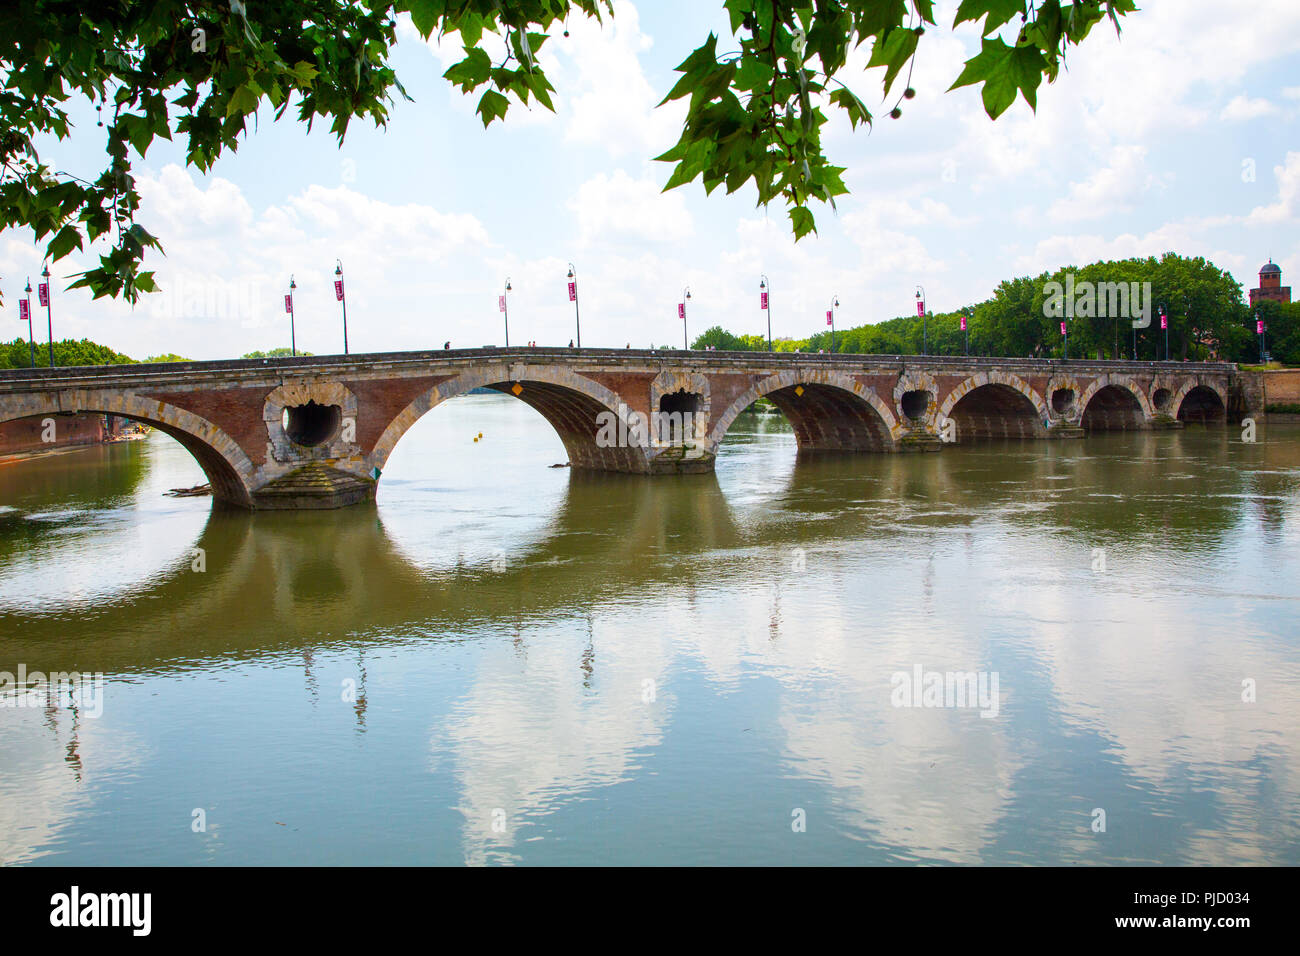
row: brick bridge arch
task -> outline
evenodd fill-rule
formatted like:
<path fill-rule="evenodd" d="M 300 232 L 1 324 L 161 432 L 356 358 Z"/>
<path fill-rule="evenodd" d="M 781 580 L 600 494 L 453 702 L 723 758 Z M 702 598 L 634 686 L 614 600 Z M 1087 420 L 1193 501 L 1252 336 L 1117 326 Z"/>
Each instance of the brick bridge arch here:
<path fill-rule="evenodd" d="M 957 424 L 957 440 L 962 441 L 970 438 L 1005 437 L 1040 437 L 1046 433 L 1050 416 L 1046 402 L 1036 389 L 1023 379 L 1013 373 L 997 369 L 969 376 L 950 391 L 939 406 L 937 420 L 941 427 L 951 419 Z M 990 407 L 972 408 L 983 396 L 988 398 Z M 960 407 L 969 398 L 966 407 Z"/>
<path fill-rule="evenodd" d="M 1108 388 L 1115 388 L 1130 395 L 1137 404 L 1141 415 L 1141 422 L 1128 423 L 1132 425 L 1141 425 L 1150 421 L 1156 417 L 1156 413 L 1147 394 L 1147 390 L 1132 376 L 1120 374 L 1104 374 L 1094 379 L 1079 397 L 1076 405 L 1081 423 L 1088 414 L 1090 405 L 1099 392 Z M 1115 427 L 1113 422 L 1105 427 Z M 1120 422 L 1121 427 L 1126 423 Z"/>
<path fill-rule="evenodd" d="M 513 394 L 539 412 L 557 432 L 574 468 L 637 473 L 650 472 L 650 461 L 644 428 L 632 428 L 629 419 L 630 409 L 620 395 L 597 382 L 568 370 L 542 365 L 531 364 L 515 366 L 497 365 L 467 370 L 432 387 L 412 401 L 389 423 L 378 439 L 369 457 L 370 462 L 382 471 L 397 442 L 424 414 L 450 399 L 467 393 L 476 388 L 488 388 L 507 394 Z M 596 440 L 602 413 L 610 413 L 626 426 L 627 441 L 618 447 L 601 447 Z"/>
<path fill-rule="evenodd" d="M 771 375 L 756 382 L 732 402 L 716 421 L 709 435 L 710 447 L 715 453 L 735 419 L 758 398 L 769 397 L 793 424 L 800 450 L 860 450 L 893 451 L 901 428 L 892 410 L 871 387 L 863 384 L 851 375 L 831 371 L 790 370 Z"/>
<path fill-rule="evenodd" d="M 1209 380 L 1203 380 L 1197 376 L 1184 381 L 1169 403 L 1169 407 L 1173 418 L 1180 418 L 1186 398 L 1194 390 L 1198 388 L 1205 388 L 1217 394 L 1225 414 L 1229 404 L 1229 397 L 1225 389 L 1219 383 Z"/>
<path fill-rule="evenodd" d="M 0 422 L 33 417 L 54 417 L 76 413 L 114 415 L 147 424 L 172 437 L 194 457 L 208 479 L 215 500 L 245 508 L 252 507 L 251 493 L 256 469 L 243 450 L 225 431 L 198 415 L 170 404 L 118 389 L 86 390 L 79 389 L 31 393 L 18 402 L 7 396 L 0 396 Z"/>

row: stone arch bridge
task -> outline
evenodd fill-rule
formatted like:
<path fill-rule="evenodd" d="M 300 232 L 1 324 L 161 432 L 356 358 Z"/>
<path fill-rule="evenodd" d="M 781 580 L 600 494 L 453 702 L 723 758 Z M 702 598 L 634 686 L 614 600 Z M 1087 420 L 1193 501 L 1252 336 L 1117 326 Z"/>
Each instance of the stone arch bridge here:
<path fill-rule="evenodd" d="M 575 469 L 673 475 L 710 470 L 725 433 L 742 411 L 761 397 L 773 402 L 792 423 L 801 452 L 932 451 L 991 438 L 1068 438 L 1097 430 L 1175 428 L 1186 422 L 1223 422 L 1252 408 L 1251 391 L 1234 364 L 1065 361 L 942 357 L 572 349 L 489 349 L 0 371 L 0 421 L 94 413 L 112 414 L 147 423 L 174 437 L 196 457 L 220 502 L 254 510 L 335 507 L 372 499 L 388 457 L 404 433 L 431 408 L 479 387 L 514 395 L 534 408 L 557 430 Z"/>

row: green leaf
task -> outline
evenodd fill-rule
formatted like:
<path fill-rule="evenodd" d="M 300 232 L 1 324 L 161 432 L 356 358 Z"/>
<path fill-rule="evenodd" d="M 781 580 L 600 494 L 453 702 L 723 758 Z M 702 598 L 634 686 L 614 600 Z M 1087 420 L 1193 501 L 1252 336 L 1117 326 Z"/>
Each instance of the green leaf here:
<path fill-rule="evenodd" d="M 66 225 L 59 231 L 47 246 L 47 254 L 51 260 L 57 260 L 63 258 L 74 248 L 81 249 L 83 246 L 81 232 L 74 225 Z"/>
<path fill-rule="evenodd" d="M 1013 47 L 1007 45 L 998 37 L 983 39 L 981 52 L 966 62 L 965 68 L 949 90 L 983 81 L 982 98 L 989 118 L 996 119 L 1014 102 L 1017 92 L 1022 94 L 1032 109 L 1036 109 L 1036 92 L 1048 63 L 1041 50 L 1032 45 Z"/>
<path fill-rule="evenodd" d="M 962 0 L 954 19 L 953 27 L 967 21 L 976 21 L 983 17 L 985 21 L 982 35 L 986 37 L 1014 17 L 1026 14 L 1024 0 Z"/>
<path fill-rule="evenodd" d="M 815 221 L 812 212 L 804 206 L 795 206 L 788 210 L 796 240 L 801 238 L 810 232 L 815 232 Z"/>
<path fill-rule="evenodd" d="M 505 96 L 493 90 L 487 90 L 481 97 L 476 111 L 480 116 L 485 128 L 495 119 L 504 118 L 509 106 L 509 101 Z"/>

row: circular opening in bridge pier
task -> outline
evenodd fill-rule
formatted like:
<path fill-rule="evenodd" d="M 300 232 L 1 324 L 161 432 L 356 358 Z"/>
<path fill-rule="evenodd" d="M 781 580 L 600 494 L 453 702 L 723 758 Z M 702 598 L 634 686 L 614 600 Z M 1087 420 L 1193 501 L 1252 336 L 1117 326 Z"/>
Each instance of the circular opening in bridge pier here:
<path fill-rule="evenodd" d="M 1074 404 L 1076 396 L 1073 389 L 1065 388 L 1061 388 L 1056 390 L 1052 393 L 1051 400 L 1053 410 L 1059 415 L 1065 415 L 1071 410 Z"/>
<path fill-rule="evenodd" d="M 341 407 L 337 405 L 319 405 L 311 400 L 305 405 L 285 407 L 281 421 L 285 432 L 291 441 L 301 446 L 312 447 L 319 445 L 331 439 L 338 430 L 341 419 Z"/>
<path fill-rule="evenodd" d="M 1152 400 L 1153 405 L 1157 412 L 1164 414 L 1168 414 L 1172 395 L 1170 390 L 1166 388 L 1159 388 L 1153 393 Z"/>
<path fill-rule="evenodd" d="M 930 405 L 932 397 L 930 392 L 923 390 L 914 390 L 903 393 L 901 400 L 901 410 L 906 417 L 914 420 L 924 418 Z"/>

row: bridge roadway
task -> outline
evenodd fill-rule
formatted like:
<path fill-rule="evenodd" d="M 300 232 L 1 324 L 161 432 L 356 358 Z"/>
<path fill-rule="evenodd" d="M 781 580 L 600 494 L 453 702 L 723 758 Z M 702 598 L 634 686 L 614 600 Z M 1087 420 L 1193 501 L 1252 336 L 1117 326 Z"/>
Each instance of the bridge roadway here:
<path fill-rule="evenodd" d="M 386 461 L 403 434 L 432 407 L 479 387 L 514 395 L 540 412 L 558 432 L 575 469 L 653 474 L 711 471 L 719 446 L 736 417 L 759 397 L 772 401 L 792 423 L 801 452 L 870 452 L 925 451 L 992 438 L 1069 438 L 1097 430 L 1175 428 L 1187 421 L 1222 422 L 1255 409 L 1257 388 L 1233 364 L 790 353 L 546 348 L 481 348 L 159 364 L 0 371 L 0 421 L 65 415 L 102 412 L 147 423 L 178 439 L 199 461 L 219 502 L 255 510 L 337 507 L 373 498 Z"/>

